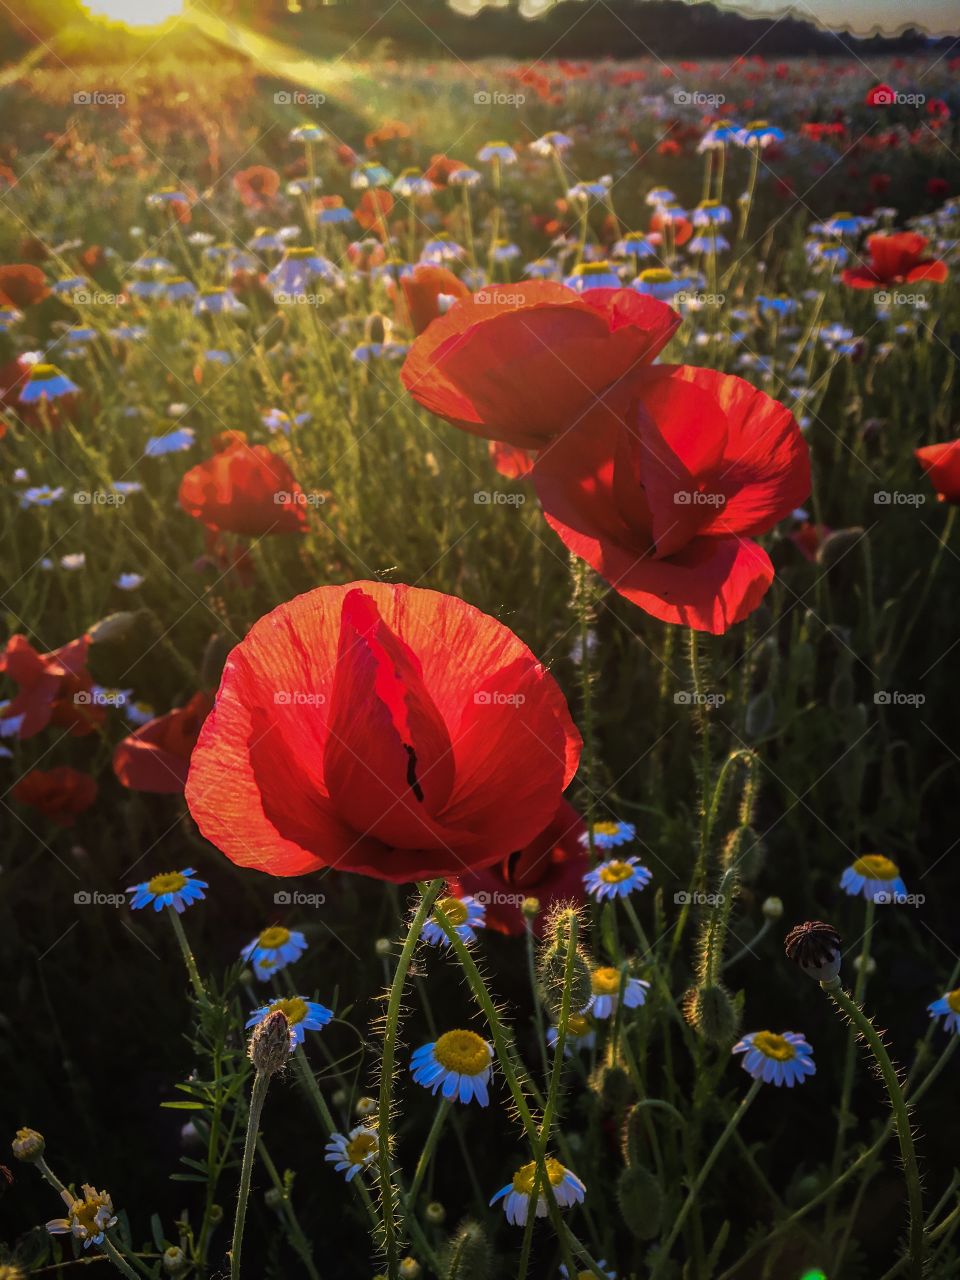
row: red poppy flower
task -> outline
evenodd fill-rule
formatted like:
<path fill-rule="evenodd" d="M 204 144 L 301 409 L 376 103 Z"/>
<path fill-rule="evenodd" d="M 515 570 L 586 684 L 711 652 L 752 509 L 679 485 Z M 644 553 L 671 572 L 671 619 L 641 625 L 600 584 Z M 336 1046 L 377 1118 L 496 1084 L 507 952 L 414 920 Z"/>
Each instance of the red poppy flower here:
<path fill-rule="evenodd" d="M 679 247 L 687 243 L 693 235 L 693 226 L 691 220 L 671 213 L 669 224 L 674 245 Z M 662 244 L 665 233 L 666 221 L 661 213 L 655 211 L 651 216 L 649 226 L 651 243 Z"/>
<path fill-rule="evenodd" d="M 535 455 L 526 450 L 513 447 L 498 441 L 489 441 L 488 446 L 489 455 L 497 472 L 508 479 L 517 479 L 525 477 L 532 471 Z"/>
<path fill-rule="evenodd" d="M 870 89 L 867 93 L 865 99 L 866 105 L 873 106 L 890 106 L 895 102 L 896 92 L 892 87 L 884 83 L 880 83 Z"/>
<path fill-rule="evenodd" d="M 915 455 L 941 501 L 953 504 L 960 504 L 960 438 L 955 440 L 923 447 L 915 450 Z"/>
<path fill-rule="evenodd" d="M 18 685 L 18 691 L 3 711 L 5 720 L 23 716 L 17 736 L 27 740 L 51 724 L 66 729 L 74 736 L 88 735 L 105 717 L 105 709 L 92 699 L 92 679 L 87 669 L 88 643 L 86 637 L 81 637 L 49 653 L 39 653 L 24 635 L 14 635 L 8 641 L 5 652 L 0 655 L 0 670 Z"/>
<path fill-rule="evenodd" d="M 806 444 L 790 411 L 740 378 L 690 366 L 660 366 L 635 373 L 618 388 L 615 402 L 599 404 L 539 455 L 532 475 L 548 521 L 570 550 L 585 560 L 622 595 L 659 619 L 721 634 L 756 608 L 772 581 L 775 572 L 767 554 L 753 539 L 797 507 L 810 493 L 810 471 Z"/>
<path fill-rule="evenodd" d="M 393 208 L 394 200 L 390 192 L 382 189 L 372 189 L 364 192 L 354 211 L 354 218 L 361 228 L 382 236 L 384 231 L 385 220 Z"/>
<path fill-rule="evenodd" d="M 306 532 L 308 526 L 304 494 L 284 459 L 264 446 L 249 446 L 241 439 L 230 439 L 225 449 L 187 472 L 182 479 L 179 492 L 179 504 L 190 515 L 204 523 L 208 529 L 258 536 L 269 534 Z"/>
<path fill-rule="evenodd" d="M 789 535 L 792 543 L 807 560 L 815 563 L 819 551 L 832 531 L 828 526 L 805 521 Z"/>
<path fill-rule="evenodd" d="M 20 803 L 35 809 L 59 825 L 66 827 L 74 824 L 77 817 L 91 807 L 97 796 L 98 787 L 94 778 L 69 766 L 60 766 L 48 771 L 34 769 L 27 773 L 11 790 L 12 797 Z"/>
<path fill-rule="evenodd" d="M 445 267 L 421 264 L 416 266 L 411 274 L 401 278 L 400 284 L 414 333 L 420 335 L 432 321 L 449 309 L 450 303 L 442 310 L 441 299 L 459 300 L 471 297 L 470 289 L 450 271 Z"/>
<path fill-rule="evenodd" d="M 43 301 L 50 293 L 44 273 L 39 267 L 30 264 L 0 265 L 0 304 L 22 309 Z"/>
<path fill-rule="evenodd" d="M 331 866 L 399 883 L 423 877 L 448 877 L 493 863 L 526 844 L 548 825 L 577 766 L 581 743 L 557 684 L 511 630 L 456 597 L 400 585 L 362 582 L 318 588 L 281 606 L 258 622 L 227 660 L 217 700 L 193 753 L 186 789 L 187 803 L 202 833 L 236 863 L 280 875 L 293 875 Z"/>
<path fill-rule="evenodd" d="M 550 281 L 485 287 L 434 322 L 414 343 L 400 372 L 404 385 L 425 408 L 466 430 L 522 448 L 539 448 L 588 409 L 633 368 L 650 364 L 672 336 L 681 319 L 668 305 L 629 289 L 597 288 L 580 294 Z"/>
<path fill-rule="evenodd" d="M 867 246 L 871 259 L 869 266 L 844 269 L 842 276 L 844 283 L 855 288 L 875 288 L 878 284 L 911 283 L 924 280 L 939 283 L 947 280 L 948 270 L 945 262 L 922 257 L 929 241 L 917 232 L 901 232 L 892 234 L 876 234 L 867 238 Z"/>
<path fill-rule="evenodd" d="M 524 897 L 533 897 L 539 900 L 540 910 L 532 923 L 534 931 L 539 937 L 552 905 L 557 901 L 584 900 L 583 876 L 590 868 L 589 853 L 579 841 L 586 829 L 579 815 L 566 800 L 561 800 L 557 813 L 546 828 L 522 850 L 509 856 L 491 867 L 457 876 L 452 885 L 453 892 L 475 895 L 485 906 L 487 927 L 512 936 L 525 932 L 525 922 L 520 903 Z"/>
<path fill-rule="evenodd" d="M 233 185 L 245 205 L 251 208 L 260 208 L 268 204 L 277 194 L 280 184 L 280 174 L 269 166 L 255 165 L 234 174 Z"/>
<path fill-rule="evenodd" d="M 934 199 L 941 199 L 946 197 L 949 192 L 949 184 L 946 179 L 939 177 L 932 177 L 927 180 L 925 187 L 926 193 Z"/>
<path fill-rule="evenodd" d="M 452 174 L 466 167 L 465 163 L 451 158 L 443 154 L 433 154 L 429 165 L 424 172 L 424 177 L 437 186 L 446 186 Z"/>
<path fill-rule="evenodd" d="M 213 699 L 208 693 L 198 692 L 186 704 L 148 722 L 118 744 L 113 757 L 113 771 L 122 785 L 132 790 L 156 793 L 180 793 L 185 786 L 190 757 L 203 723 L 213 706 Z"/>

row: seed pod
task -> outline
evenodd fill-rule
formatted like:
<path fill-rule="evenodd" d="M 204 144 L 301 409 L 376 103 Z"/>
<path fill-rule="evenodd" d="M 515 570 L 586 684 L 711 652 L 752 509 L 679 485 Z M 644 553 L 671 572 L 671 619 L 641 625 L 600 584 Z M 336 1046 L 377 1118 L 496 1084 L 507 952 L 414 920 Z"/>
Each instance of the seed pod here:
<path fill-rule="evenodd" d="M 489 1280 L 493 1274 L 493 1257 L 490 1245 L 481 1226 L 468 1219 L 461 1224 L 446 1250 L 441 1273 L 444 1280 Z"/>
<path fill-rule="evenodd" d="M 662 1214 L 662 1191 L 658 1181 L 651 1171 L 641 1165 L 634 1165 L 623 1169 L 617 1182 L 617 1199 L 623 1221 L 634 1236 L 640 1240 L 648 1240 L 659 1234 Z"/>

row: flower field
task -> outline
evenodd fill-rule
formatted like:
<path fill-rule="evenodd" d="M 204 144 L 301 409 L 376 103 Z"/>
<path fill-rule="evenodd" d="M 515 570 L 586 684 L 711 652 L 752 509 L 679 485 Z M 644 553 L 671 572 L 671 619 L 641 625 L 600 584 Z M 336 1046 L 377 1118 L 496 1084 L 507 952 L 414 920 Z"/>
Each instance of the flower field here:
<path fill-rule="evenodd" d="M 254 36 L 191 59 L 145 45 L 138 59 L 42 54 L 0 72 L 5 128 L 0 150 L 0 677 L 2 1062 L 7 1123 L 0 1280 L 119 1271 L 128 1277 L 496 1280 L 570 1276 L 644 1280 L 937 1280 L 960 1274 L 955 1108 L 960 1001 L 955 841 L 956 744 L 960 144 L 956 54 L 630 61 L 330 59 L 282 77 L 277 42 Z"/>

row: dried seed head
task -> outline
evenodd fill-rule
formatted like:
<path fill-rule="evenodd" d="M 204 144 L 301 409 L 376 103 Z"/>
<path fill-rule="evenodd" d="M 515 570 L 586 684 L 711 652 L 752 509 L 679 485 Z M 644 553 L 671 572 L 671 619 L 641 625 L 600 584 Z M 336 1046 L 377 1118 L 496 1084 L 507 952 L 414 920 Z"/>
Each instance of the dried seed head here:
<path fill-rule="evenodd" d="M 258 1071 L 271 1075 L 282 1069 L 285 1065 L 291 1049 L 290 1023 L 285 1013 L 278 1009 L 269 1014 L 264 1020 L 255 1027 L 250 1039 L 248 1053 L 251 1060 Z"/>
<path fill-rule="evenodd" d="M 812 978 L 825 983 L 837 978 L 841 963 L 841 938 L 832 925 L 819 921 L 808 921 L 792 928 L 785 938 L 784 949 L 788 958 L 798 964 L 802 971 Z"/>

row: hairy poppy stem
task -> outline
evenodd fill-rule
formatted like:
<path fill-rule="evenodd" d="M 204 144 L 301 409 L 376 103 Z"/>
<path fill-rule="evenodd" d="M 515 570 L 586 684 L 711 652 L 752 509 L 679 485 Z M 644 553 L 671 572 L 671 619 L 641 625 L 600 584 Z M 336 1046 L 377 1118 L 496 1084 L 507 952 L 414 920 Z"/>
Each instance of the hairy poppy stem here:
<path fill-rule="evenodd" d="M 397 1199 L 391 1164 L 390 1140 L 392 1089 L 404 987 L 412 958 L 424 924 L 443 886 L 441 878 L 420 885 L 421 899 L 410 925 L 394 975 L 389 996 L 383 1045 L 378 1113 L 378 1164 L 380 1176 L 382 1223 L 388 1280 L 397 1280 L 399 1275 L 398 1238 L 395 1216 Z"/>
<path fill-rule="evenodd" d="M 892 1105 L 904 1169 L 910 1220 L 909 1244 L 911 1274 L 914 1280 L 921 1280 L 926 1250 L 919 1171 L 907 1103 L 896 1071 L 883 1044 L 881 1036 L 860 1005 L 843 988 L 837 977 L 819 984 L 865 1039 L 876 1061 Z"/>
<path fill-rule="evenodd" d="M 235 1220 L 230 1254 L 231 1280 L 239 1280 L 242 1239 L 249 1196 L 254 1155 L 256 1150 L 259 1125 L 271 1074 L 263 1070 L 258 1070 L 255 1075 L 250 1101 Z"/>

